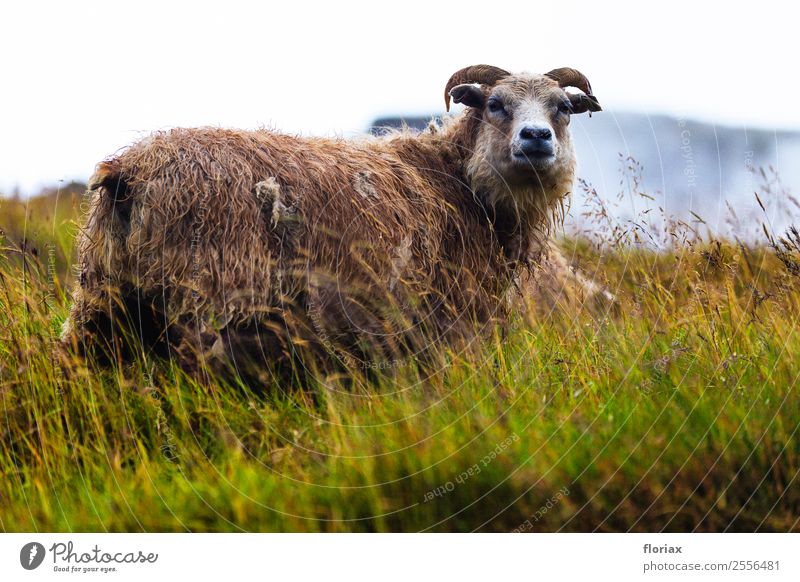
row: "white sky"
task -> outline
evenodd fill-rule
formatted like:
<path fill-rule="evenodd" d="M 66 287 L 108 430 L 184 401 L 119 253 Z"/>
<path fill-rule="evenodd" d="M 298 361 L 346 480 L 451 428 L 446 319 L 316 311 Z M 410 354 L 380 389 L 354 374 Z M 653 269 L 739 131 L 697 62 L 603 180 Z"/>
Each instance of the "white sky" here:
<path fill-rule="evenodd" d="M 216 125 L 252 128 L 263 125 L 290 132 L 346 135 L 364 130 L 374 117 L 385 114 L 442 113 L 443 87 L 450 74 L 462 66 L 484 62 L 513 70 L 544 71 L 563 65 L 578 68 L 590 78 L 596 95 L 607 111 L 632 110 L 680 115 L 731 125 L 800 129 L 798 55 L 797 13 L 793 5 L 769 2 L 712 3 L 668 1 L 658 3 L 552 0 L 545 2 L 457 1 L 435 5 L 431 0 L 347 6 L 337 1 L 308 5 L 301 2 L 149 2 L 3 2 L 0 11 L 0 191 L 8 193 L 15 184 L 27 192 L 60 179 L 87 178 L 96 162 L 151 130 L 176 126 Z"/>

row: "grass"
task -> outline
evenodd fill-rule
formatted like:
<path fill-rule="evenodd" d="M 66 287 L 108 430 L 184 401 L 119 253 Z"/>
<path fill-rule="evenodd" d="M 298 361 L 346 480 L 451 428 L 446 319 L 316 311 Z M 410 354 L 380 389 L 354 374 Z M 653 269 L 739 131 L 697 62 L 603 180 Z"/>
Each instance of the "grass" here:
<path fill-rule="evenodd" d="M 800 531 L 799 357 L 800 253 L 790 237 L 748 245 L 699 238 L 673 224 L 658 227 L 673 244 L 656 251 L 635 242 L 647 230 L 637 223 L 622 224 L 597 211 L 606 241 L 568 240 L 562 245 L 573 262 L 617 293 L 617 306 L 609 311 L 567 300 L 553 307 L 535 306 L 517 319 L 505 342 L 491 341 L 469 359 L 451 354 L 451 366 L 424 379 L 411 365 L 340 391 L 330 382 L 308 387 L 310 392 L 270 390 L 262 397 L 223 383 L 200 385 L 166 362 L 139 361 L 115 369 L 57 356 L 54 342 L 68 306 L 69 263 L 81 197 L 75 193 L 25 202 L 0 200 L 3 251 L 0 260 L 0 530 L 11 531 Z"/>

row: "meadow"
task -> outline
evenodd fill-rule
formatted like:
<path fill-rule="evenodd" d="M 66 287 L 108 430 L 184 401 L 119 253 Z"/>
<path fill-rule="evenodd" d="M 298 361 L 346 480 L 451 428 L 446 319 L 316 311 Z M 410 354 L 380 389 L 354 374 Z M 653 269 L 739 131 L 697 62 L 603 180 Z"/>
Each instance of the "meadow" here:
<path fill-rule="evenodd" d="M 519 312 L 505 340 L 489 340 L 471 355 L 450 354 L 447 368 L 424 372 L 412 363 L 340 384 L 323 378 L 299 391 L 270 387 L 258 394 L 225 382 L 199 383 L 166 361 L 144 359 L 109 368 L 59 351 L 56 341 L 68 307 L 74 239 L 84 201 L 80 184 L 35 198 L 0 202 L 0 531 L 323 531 L 800 531 L 800 397 L 796 388 L 800 371 L 800 233 L 775 233 L 757 223 L 759 240 L 716 239 L 703 231 L 702 221 L 685 223 L 664 217 L 650 223 L 612 219 L 600 202 L 586 211 L 592 233 L 559 242 L 570 261 L 614 293 L 616 303 L 600 305 L 569 296 Z"/>

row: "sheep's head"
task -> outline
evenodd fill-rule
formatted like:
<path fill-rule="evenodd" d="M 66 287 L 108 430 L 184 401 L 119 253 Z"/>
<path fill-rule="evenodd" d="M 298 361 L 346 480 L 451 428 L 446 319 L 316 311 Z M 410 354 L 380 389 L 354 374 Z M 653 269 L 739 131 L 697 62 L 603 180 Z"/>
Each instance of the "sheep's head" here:
<path fill-rule="evenodd" d="M 449 110 L 450 98 L 472 109 L 472 115 L 480 118 L 472 156 L 468 163 L 468 171 L 475 185 L 490 190 L 493 197 L 507 198 L 510 194 L 515 203 L 526 203 L 525 197 L 535 196 L 536 191 L 543 191 L 548 203 L 567 194 L 574 178 L 575 158 L 568 128 L 570 115 L 601 110 L 587 78 L 575 69 L 559 68 L 544 74 L 512 74 L 499 68 L 486 65 L 478 65 L 460 70 L 451 77 L 445 89 L 445 101 Z M 582 93 L 565 92 L 566 87 L 578 88 Z"/>

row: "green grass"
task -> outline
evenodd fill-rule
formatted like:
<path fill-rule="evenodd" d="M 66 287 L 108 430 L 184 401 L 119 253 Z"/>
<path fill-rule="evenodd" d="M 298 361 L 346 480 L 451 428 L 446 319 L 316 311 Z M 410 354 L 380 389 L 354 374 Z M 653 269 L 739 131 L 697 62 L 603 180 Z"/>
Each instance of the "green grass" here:
<path fill-rule="evenodd" d="M 358 378 L 348 390 L 329 382 L 288 393 L 273 389 L 261 397 L 222 383 L 200 385 L 165 362 L 140 361 L 117 369 L 57 356 L 53 343 L 68 306 L 65 290 L 78 201 L 61 208 L 30 205 L 25 230 L 19 233 L 25 203 L 0 201 L 3 233 L 0 261 L 0 527 L 4 531 L 576 531 L 787 531 L 800 529 L 799 363 L 800 254 L 791 243 L 748 247 L 724 242 L 688 243 L 658 253 L 619 241 L 597 246 L 580 240 L 563 243 L 568 256 L 617 294 L 619 304 L 609 312 L 568 300 L 552 308 L 539 306 L 518 317 L 506 342 L 491 341 L 469 358 L 450 354 L 451 365 L 427 378 L 406 366 L 371 382 Z"/>

